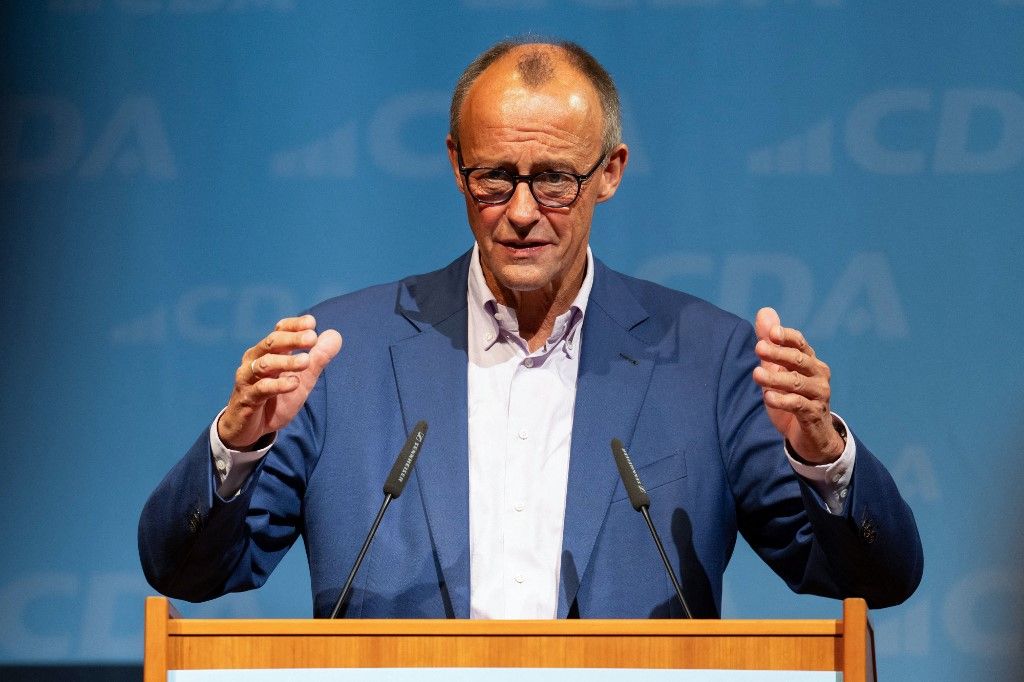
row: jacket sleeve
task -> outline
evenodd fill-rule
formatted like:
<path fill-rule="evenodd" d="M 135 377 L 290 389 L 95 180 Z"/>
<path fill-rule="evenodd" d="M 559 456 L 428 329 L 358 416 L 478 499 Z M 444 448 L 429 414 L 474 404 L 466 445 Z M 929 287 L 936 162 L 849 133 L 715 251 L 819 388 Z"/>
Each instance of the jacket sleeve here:
<path fill-rule="evenodd" d="M 292 422 L 278 436 L 276 444 L 258 464 L 236 496 L 225 500 L 216 493 L 217 481 L 213 467 L 208 426 L 180 461 L 168 473 L 145 503 L 139 522 L 138 541 L 142 569 L 150 585 L 166 596 L 191 601 L 204 601 L 230 593 L 259 587 L 298 537 L 301 526 L 301 511 L 306 482 L 323 444 L 323 414 L 326 372 Z"/>
<path fill-rule="evenodd" d="M 839 598 L 864 597 L 872 609 L 899 604 L 911 596 L 922 578 L 923 552 L 914 516 L 886 469 L 858 438 L 852 479 L 842 515 L 831 515 L 811 486 L 794 472 L 783 454 L 782 443 L 764 408 L 760 389 L 750 376 L 758 361 L 753 349 L 756 339 L 751 326 L 743 320 L 736 325 L 725 351 L 719 385 L 718 414 L 721 447 L 737 509 L 739 530 L 755 551 L 796 592 Z"/>

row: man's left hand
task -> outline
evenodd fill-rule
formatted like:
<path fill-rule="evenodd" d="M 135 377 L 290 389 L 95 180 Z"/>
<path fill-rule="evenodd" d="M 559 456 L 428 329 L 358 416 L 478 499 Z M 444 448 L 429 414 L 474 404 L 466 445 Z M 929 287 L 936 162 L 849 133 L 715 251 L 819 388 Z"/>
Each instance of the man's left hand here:
<path fill-rule="evenodd" d="M 814 351 L 799 330 L 782 326 L 778 313 L 773 308 L 763 308 L 758 311 L 755 322 L 755 331 L 759 340 L 754 348 L 762 363 L 753 372 L 753 379 L 762 389 L 764 403 L 771 421 L 800 458 L 811 464 L 824 464 L 836 461 L 845 448 L 845 442 L 834 427 L 829 406 L 830 394 L 830 370 L 827 364 L 816 357 Z"/>

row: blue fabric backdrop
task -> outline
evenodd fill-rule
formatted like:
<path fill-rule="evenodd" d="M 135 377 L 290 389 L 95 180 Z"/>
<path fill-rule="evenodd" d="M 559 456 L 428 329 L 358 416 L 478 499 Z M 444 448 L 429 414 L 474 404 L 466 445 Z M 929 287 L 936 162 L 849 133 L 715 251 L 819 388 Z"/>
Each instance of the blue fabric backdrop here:
<path fill-rule="evenodd" d="M 1020 525 L 1023 281 L 1015 266 L 1024 247 L 1024 3 L 1019 0 L 572 0 L 334 3 L 309 0 L 51 0 L 4 6 L 0 38 L 0 187 L 3 353 L 0 597 L 0 662 L 137 661 L 141 656 L 141 600 L 149 591 L 138 568 L 134 526 L 146 494 L 225 402 L 239 354 L 279 318 L 328 296 L 443 265 L 471 244 L 462 205 L 443 158 L 448 95 L 463 65 L 496 39 L 529 31 L 574 39 L 591 49 L 618 80 L 633 159 L 619 194 L 595 215 L 593 250 L 615 268 L 695 293 L 750 319 L 759 305 L 775 305 L 787 323 L 803 328 L 835 373 L 834 406 L 886 461 L 918 515 L 927 554 L 924 585 L 905 606 L 876 613 L 881 669 L 886 679 L 959 680 L 1001 667 L 1020 640 L 1022 602 Z M 726 576 L 726 617 L 837 617 L 838 603 L 793 595 L 743 546 Z M 312 610 L 302 550 L 296 547 L 263 590 L 182 609 L 194 616 L 306 616 Z"/>

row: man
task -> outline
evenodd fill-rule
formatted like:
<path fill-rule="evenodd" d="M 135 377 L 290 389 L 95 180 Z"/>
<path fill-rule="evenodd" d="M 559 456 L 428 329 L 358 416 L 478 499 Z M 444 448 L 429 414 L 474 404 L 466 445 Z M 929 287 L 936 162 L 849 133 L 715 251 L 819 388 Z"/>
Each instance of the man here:
<path fill-rule="evenodd" d="M 346 615 L 368 617 L 643 617 L 680 615 L 680 608 L 640 518 L 628 504 L 608 447 L 612 437 L 625 441 L 652 499 L 652 510 L 695 616 L 720 614 L 721 579 L 739 531 L 794 590 L 834 596 L 864 595 L 875 608 L 901 602 L 921 579 L 922 553 L 913 517 L 884 468 L 829 410 L 829 371 L 797 330 L 783 327 L 774 311 L 764 308 L 750 325 L 697 299 L 613 272 L 591 256 L 587 243 L 594 207 L 614 196 L 627 164 L 614 85 L 602 67 L 578 45 L 499 43 L 469 66 L 454 91 L 448 154 L 476 245 L 445 269 L 327 301 L 303 317 L 286 319 L 241 358 L 229 404 L 150 497 L 140 522 L 140 553 L 149 582 L 170 596 L 197 601 L 260 585 L 300 534 L 308 552 L 316 615 L 329 612 L 381 497 L 380 486 L 411 424 L 425 418 L 431 430 L 408 488 L 384 521 L 345 610 Z"/>

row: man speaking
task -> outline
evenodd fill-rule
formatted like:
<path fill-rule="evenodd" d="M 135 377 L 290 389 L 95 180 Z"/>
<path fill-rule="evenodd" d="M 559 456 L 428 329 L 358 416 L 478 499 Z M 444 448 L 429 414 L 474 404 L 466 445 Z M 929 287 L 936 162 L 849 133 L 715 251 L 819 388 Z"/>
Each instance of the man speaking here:
<path fill-rule="evenodd" d="M 453 94 L 447 150 L 476 245 L 446 268 L 329 300 L 302 317 L 285 319 L 242 356 L 228 404 L 151 496 L 142 513 L 138 546 L 149 583 L 168 596 L 197 601 L 259 586 L 300 535 L 308 552 L 315 615 L 329 614 L 381 499 L 380 487 L 409 429 L 423 419 L 431 431 L 405 493 L 385 518 L 343 612 L 349 617 L 636 618 L 681 616 L 672 586 L 640 516 L 632 510 L 608 446 L 613 437 L 624 441 L 652 500 L 650 510 L 694 615 L 714 618 L 720 614 L 722 578 L 739 532 L 793 590 L 835 597 L 862 596 L 875 608 L 902 602 L 914 591 L 922 575 L 922 550 L 913 516 L 884 467 L 829 408 L 829 371 L 798 330 L 782 326 L 774 310 L 763 308 L 751 325 L 696 298 L 612 271 L 591 254 L 588 243 L 594 208 L 614 195 L 628 165 L 615 86 L 606 71 L 577 44 L 506 42 L 493 46 L 466 68 Z"/>

